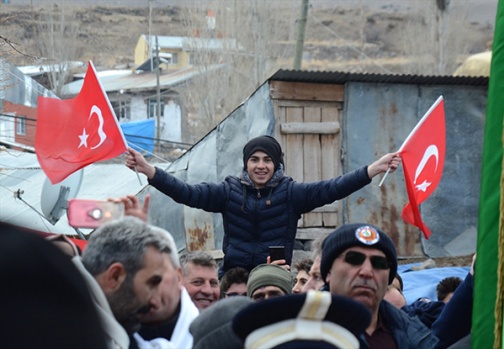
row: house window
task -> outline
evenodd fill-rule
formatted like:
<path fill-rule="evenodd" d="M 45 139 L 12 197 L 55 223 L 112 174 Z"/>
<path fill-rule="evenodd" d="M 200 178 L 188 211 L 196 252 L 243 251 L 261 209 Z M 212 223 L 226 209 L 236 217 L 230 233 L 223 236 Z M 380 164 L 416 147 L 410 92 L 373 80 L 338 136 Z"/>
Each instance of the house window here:
<path fill-rule="evenodd" d="M 26 135 L 26 117 L 16 117 L 17 122 L 16 123 L 16 134 L 21 135 Z"/>
<path fill-rule="evenodd" d="M 178 64 L 178 53 L 172 53 L 171 64 Z"/>
<path fill-rule="evenodd" d="M 148 106 L 148 110 L 147 110 L 149 119 L 150 118 L 155 118 L 157 115 L 156 107 L 157 103 L 157 100 L 155 99 L 149 99 L 147 106 Z M 164 102 L 162 99 L 160 102 L 160 116 L 163 116 L 164 114 Z"/>
<path fill-rule="evenodd" d="M 131 116 L 130 105 L 129 101 L 111 101 L 111 104 L 118 120 L 124 119 L 128 119 L 129 120 Z"/>

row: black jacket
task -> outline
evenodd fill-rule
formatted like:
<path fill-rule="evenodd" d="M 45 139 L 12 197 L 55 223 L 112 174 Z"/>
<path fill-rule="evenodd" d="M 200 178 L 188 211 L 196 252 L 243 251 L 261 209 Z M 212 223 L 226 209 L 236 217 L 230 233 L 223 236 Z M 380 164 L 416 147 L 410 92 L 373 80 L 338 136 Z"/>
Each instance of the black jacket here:
<path fill-rule="evenodd" d="M 231 268 L 239 266 L 250 270 L 259 264 L 265 263 L 269 252 L 269 246 L 284 245 L 287 264 L 291 264 L 294 243 L 298 221 L 302 214 L 345 197 L 360 189 L 371 182 L 367 174 L 366 166 L 342 176 L 313 183 L 297 183 L 290 177 L 284 176 L 282 170 L 277 170 L 271 180 L 261 189 L 254 188 L 244 170 L 242 177 L 228 176 L 222 183 L 212 183 L 188 184 L 157 168 L 155 175 L 149 183 L 178 203 L 210 212 L 218 212 L 223 215 L 224 233 L 223 245 L 224 259 L 223 266 L 219 272 L 220 276 Z"/>
<path fill-rule="evenodd" d="M 389 330 L 394 338 L 398 349 L 434 349 L 439 339 L 416 317 L 409 317 L 406 313 L 385 301 L 381 301 L 379 308 L 379 315 L 385 325 Z"/>

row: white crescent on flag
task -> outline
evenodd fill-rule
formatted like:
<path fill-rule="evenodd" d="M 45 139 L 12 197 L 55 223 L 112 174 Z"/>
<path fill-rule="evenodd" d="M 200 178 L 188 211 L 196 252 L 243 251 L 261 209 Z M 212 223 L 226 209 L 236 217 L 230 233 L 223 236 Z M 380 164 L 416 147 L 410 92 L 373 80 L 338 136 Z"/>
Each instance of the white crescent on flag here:
<path fill-rule="evenodd" d="M 438 149 L 436 145 L 430 145 L 425 151 L 423 156 L 418 166 L 417 167 L 415 174 L 414 183 L 416 183 L 418 177 L 423 170 L 426 164 L 430 157 L 434 156 L 436 160 L 436 167 L 434 172 L 436 172 L 438 164 L 439 158 L 439 154 Z"/>
<path fill-rule="evenodd" d="M 94 114 L 96 114 L 98 118 L 99 122 L 98 133 L 100 140 L 98 144 L 92 147 L 91 148 L 91 149 L 95 149 L 99 147 L 106 139 L 107 137 L 104 131 L 103 130 L 103 124 L 104 122 L 101 110 L 95 105 L 93 105 L 90 112 L 90 117 L 89 115 L 88 122 Z"/>
<path fill-rule="evenodd" d="M 91 147 L 91 149 L 95 149 L 97 148 L 106 140 L 107 136 L 105 132 L 103 130 L 104 120 L 100 108 L 95 105 L 93 105 L 91 109 L 90 114 L 88 120 L 89 121 L 94 114 L 96 114 L 99 122 L 98 133 L 100 140 L 95 146 Z M 84 127 L 82 135 L 77 136 L 80 138 L 80 143 L 78 147 L 79 149 L 82 145 L 83 146 L 87 148 L 87 139 L 90 135 L 86 133 L 86 129 Z"/>

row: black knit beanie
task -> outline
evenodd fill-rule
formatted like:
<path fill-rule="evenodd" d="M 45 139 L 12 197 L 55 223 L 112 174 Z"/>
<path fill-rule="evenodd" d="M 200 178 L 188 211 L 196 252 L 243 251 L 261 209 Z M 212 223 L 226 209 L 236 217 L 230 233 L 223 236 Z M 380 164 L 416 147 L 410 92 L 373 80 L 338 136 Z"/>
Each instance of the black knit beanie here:
<path fill-rule="evenodd" d="M 243 159 L 244 169 L 247 170 L 247 162 L 250 157 L 257 151 L 262 151 L 270 156 L 275 166 L 275 170 L 277 170 L 280 163 L 284 165 L 282 150 L 280 145 L 276 139 L 270 136 L 260 136 L 252 139 L 244 146 L 243 151 Z"/>
<path fill-rule="evenodd" d="M 382 231 L 376 227 L 365 223 L 359 223 L 355 224 L 346 224 L 340 227 L 333 232 L 323 241 L 322 248 L 322 254 L 320 270 L 323 280 L 325 281 L 335 259 L 344 251 L 349 248 L 354 246 L 375 248 L 383 251 L 390 265 L 389 284 L 391 284 L 397 272 L 397 259 L 396 250 L 393 241 Z"/>

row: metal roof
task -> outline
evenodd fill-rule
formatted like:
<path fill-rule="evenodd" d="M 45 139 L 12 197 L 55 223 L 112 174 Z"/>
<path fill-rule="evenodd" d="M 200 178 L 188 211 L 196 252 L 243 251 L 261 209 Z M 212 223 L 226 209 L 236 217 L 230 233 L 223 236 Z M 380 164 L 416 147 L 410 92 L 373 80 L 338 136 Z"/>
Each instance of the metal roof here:
<path fill-rule="evenodd" d="M 202 50 L 200 49 L 213 50 L 238 49 L 244 49 L 237 43 L 236 39 L 225 39 L 205 38 L 191 37 L 169 36 L 157 36 L 158 44 L 159 48 L 164 49 L 177 49 L 189 51 L 192 50 Z M 156 36 L 151 34 L 150 42 L 150 46 L 155 46 L 156 42 Z M 148 35 L 142 34 L 142 35 L 148 43 Z"/>
<path fill-rule="evenodd" d="M 39 96 L 52 97 L 58 97 L 51 91 L 50 91 L 38 83 L 32 78 L 24 74 L 17 68 L 0 57 L 0 100 L 6 100 L 16 104 L 20 104 L 31 107 L 37 107 L 37 100 Z"/>
<path fill-rule="evenodd" d="M 295 82 L 317 83 L 328 84 L 343 84 L 349 82 L 387 83 L 410 84 L 435 85 L 459 85 L 484 86 L 488 86 L 488 77 L 440 76 L 407 75 L 381 74 L 355 73 L 332 71 L 313 71 L 291 70 L 279 70 L 271 76 L 268 80 Z"/>
<path fill-rule="evenodd" d="M 61 68 L 66 69 L 80 68 L 85 66 L 85 63 L 80 61 L 69 61 L 63 64 L 53 64 L 39 65 L 23 66 L 17 67 L 22 73 L 26 75 L 31 77 L 41 75 L 52 72 L 59 72 Z"/>
<path fill-rule="evenodd" d="M 99 74 L 99 80 L 106 92 L 114 92 L 124 90 L 124 92 L 146 90 L 152 90 L 156 88 L 157 84 L 157 80 L 156 73 L 150 72 L 134 73 L 132 71 L 126 74 L 114 75 L 109 75 L 102 77 Z M 209 72 L 222 68 L 225 65 L 215 65 L 210 67 L 204 72 L 200 68 L 191 66 L 161 74 L 159 79 L 161 88 L 168 88 L 173 87 L 183 82 L 199 75 L 203 75 Z M 83 84 L 83 80 L 79 80 L 66 84 L 63 88 L 62 95 L 68 97 L 77 95 L 80 91 Z"/>

